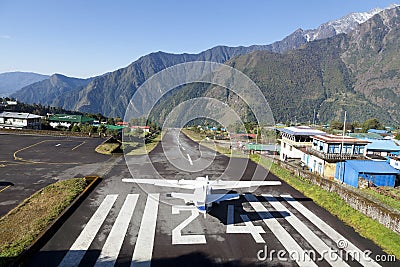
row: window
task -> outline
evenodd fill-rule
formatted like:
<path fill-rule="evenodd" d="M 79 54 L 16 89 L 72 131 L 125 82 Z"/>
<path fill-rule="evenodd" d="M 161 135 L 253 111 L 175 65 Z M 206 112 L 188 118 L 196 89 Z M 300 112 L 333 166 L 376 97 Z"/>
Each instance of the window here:
<path fill-rule="evenodd" d="M 340 152 L 340 146 L 338 145 L 329 145 L 328 149 L 328 153 L 332 153 L 339 154 Z"/>
<path fill-rule="evenodd" d="M 359 155 L 364 153 L 364 146 L 358 145 L 357 144 L 354 148 L 354 154 L 355 154 Z"/>
<path fill-rule="evenodd" d="M 352 154 L 352 145 L 345 145 L 344 144 L 343 153 L 348 154 Z"/>

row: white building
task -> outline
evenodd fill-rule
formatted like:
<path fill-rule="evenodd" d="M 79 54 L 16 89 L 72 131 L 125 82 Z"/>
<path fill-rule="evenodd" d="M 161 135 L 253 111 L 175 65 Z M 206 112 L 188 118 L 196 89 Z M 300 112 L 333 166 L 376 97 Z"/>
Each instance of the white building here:
<path fill-rule="evenodd" d="M 400 170 L 400 157 L 390 157 L 389 162 L 391 166 L 399 170 Z"/>
<path fill-rule="evenodd" d="M 131 131 L 132 132 L 136 131 L 137 129 L 141 129 L 144 131 L 142 132 L 149 133 L 150 131 L 150 126 L 132 126 L 130 127 Z"/>
<path fill-rule="evenodd" d="M 318 130 L 312 128 L 307 126 L 297 126 L 293 127 L 289 127 L 278 129 L 280 132 L 280 138 L 279 140 L 281 144 L 280 155 L 280 160 L 284 161 L 288 159 L 301 159 L 303 152 L 299 149 L 313 146 L 312 145 L 312 140 L 311 136 L 323 135 L 327 134 L 325 132 Z"/>
<path fill-rule="evenodd" d="M 28 113 L 8 112 L 2 112 L 4 113 L 0 113 L 0 128 L 17 129 L 41 129 L 41 116 L 36 115 Z"/>

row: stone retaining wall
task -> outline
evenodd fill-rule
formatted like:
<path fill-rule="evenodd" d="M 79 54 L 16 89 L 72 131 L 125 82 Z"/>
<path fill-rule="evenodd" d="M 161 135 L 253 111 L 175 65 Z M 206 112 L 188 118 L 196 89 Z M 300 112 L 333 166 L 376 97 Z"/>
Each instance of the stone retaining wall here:
<path fill-rule="evenodd" d="M 361 212 L 367 216 L 377 221 L 386 227 L 400 234 L 400 213 L 388 207 L 382 205 L 371 200 L 355 189 L 348 187 L 345 185 L 341 184 L 334 180 L 330 180 L 319 176 L 308 171 L 303 170 L 296 166 L 273 159 L 273 162 L 295 175 L 300 176 L 311 181 L 314 184 L 319 186 L 327 191 L 336 193 L 347 203 L 353 208 Z"/>

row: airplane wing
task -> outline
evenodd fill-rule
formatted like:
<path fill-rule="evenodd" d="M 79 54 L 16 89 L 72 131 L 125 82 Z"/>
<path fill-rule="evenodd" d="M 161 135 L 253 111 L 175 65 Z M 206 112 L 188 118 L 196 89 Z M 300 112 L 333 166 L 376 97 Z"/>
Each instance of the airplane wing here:
<path fill-rule="evenodd" d="M 153 179 L 139 179 L 129 178 L 127 179 L 122 179 L 123 182 L 127 182 L 143 184 L 148 184 L 157 186 L 168 187 L 172 187 L 190 189 L 194 189 L 195 185 L 195 181 L 193 180 L 173 180 Z"/>
<path fill-rule="evenodd" d="M 182 193 L 173 193 L 175 192 L 171 193 L 171 197 L 175 198 L 182 199 L 186 202 L 184 203 L 193 203 L 194 201 L 194 194 Z"/>
<path fill-rule="evenodd" d="M 267 186 L 281 185 L 281 181 L 228 181 L 218 180 L 211 183 L 211 187 L 214 189 L 231 189 L 246 188 L 250 187 Z"/>
<path fill-rule="evenodd" d="M 206 198 L 206 202 L 209 203 L 225 201 L 230 200 L 237 199 L 241 196 L 238 194 L 208 194 Z"/>

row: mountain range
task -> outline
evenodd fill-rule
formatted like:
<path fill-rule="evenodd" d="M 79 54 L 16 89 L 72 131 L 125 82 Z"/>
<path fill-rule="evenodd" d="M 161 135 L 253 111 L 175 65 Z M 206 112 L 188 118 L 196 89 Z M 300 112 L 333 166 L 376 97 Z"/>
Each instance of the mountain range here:
<path fill-rule="evenodd" d="M 338 20 L 328 22 L 313 30 L 305 30 L 299 29 L 282 40 L 269 45 L 256 45 L 248 47 L 236 47 L 218 46 L 197 54 L 170 54 L 159 51 L 142 57 L 125 68 L 86 80 L 67 77 L 56 74 L 45 80 L 26 86 L 11 96 L 28 103 L 38 103 L 91 113 L 102 113 L 107 116 L 123 116 L 130 99 L 138 87 L 147 79 L 159 71 L 177 64 L 192 61 L 210 61 L 227 64 L 242 71 L 255 81 L 261 89 L 269 102 L 277 122 L 283 122 L 294 119 L 304 122 L 312 120 L 315 109 L 320 122 L 327 122 L 340 118 L 346 109 L 351 120 L 363 120 L 372 116 L 387 122 L 400 123 L 400 111 L 397 107 L 400 102 L 400 53 L 398 44 L 400 40 L 400 8 L 396 5 L 381 10 L 377 9 L 364 13 L 352 13 Z M 223 98 L 224 93 L 207 86 L 200 84 L 181 87 L 185 93 L 174 92 L 168 95 L 166 100 L 161 101 L 156 108 L 160 114 L 166 114 L 172 107 L 168 97 L 176 104 L 194 95 L 203 95 Z M 225 101 L 233 105 L 234 100 L 225 97 Z"/>
<path fill-rule="evenodd" d="M 9 72 L 5 73 L 1 73 L 0 76 L 0 97 L 8 96 L 22 88 L 33 83 L 47 79 L 50 76 L 29 72 Z"/>

